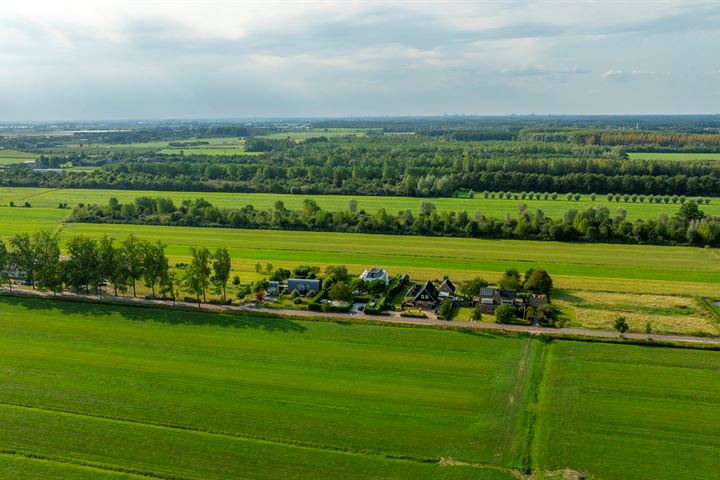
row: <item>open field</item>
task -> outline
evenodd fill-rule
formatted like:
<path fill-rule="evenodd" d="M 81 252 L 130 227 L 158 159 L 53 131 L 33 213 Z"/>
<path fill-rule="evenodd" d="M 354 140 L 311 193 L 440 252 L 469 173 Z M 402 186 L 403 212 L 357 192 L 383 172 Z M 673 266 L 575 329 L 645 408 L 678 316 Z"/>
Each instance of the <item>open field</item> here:
<path fill-rule="evenodd" d="M 14 150 L 10 150 L 0 149 L 0 164 L 9 164 L 20 163 L 37 158 L 39 155 L 32 153 L 22 152 Z"/>
<path fill-rule="evenodd" d="M 569 469 L 591 473 L 601 480 L 633 480 L 717 479 L 720 471 L 720 418 L 717 407 L 720 402 L 720 352 L 711 352 L 572 342 L 552 342 L 549 347 L 544 385 L 541 390 L 538 432 L 535 441 L 536 467 L 549 470 Z"/>
<path fill-rule="evenodd" d="M 314 322 L 68 302 L 0 296 L 0 374 L 0 477 L 16 479 L 107 479 L 123 478 L 223 479 L 408 478 L 508 480 L 518 477 L 523 458 L 538 472 L 586 472 L 601 480 L 636 480 L 715 479 L 720 467 L 720 418 L 716 406 L 720 400 L 720 352 L 555 340 L 547 344 L 525 337 L 469 334 L 453 331 Z M 535 413 L 535 429 L 527 430 L 527 411 Z"/>
<path fill-rule="evenodd" d="M 127 144 L 80 143 L 70 143 L 60 146 L 41 149 L 44 153 L 76 153 L 129 152 L 155 152 L 173 154 L 179 154 L 182 150 L 185 154 L 222 155 L 231 155 L 244 154 L 244 141 L 236 137 L 209 137 L 207 138 L 200 138 L 178 139 Z M 202 145 L 182 147 L 175 147 L 168 145 L 172 142 L 191 142 L 194 141 L 208 142 L 208 145 Z"/>
<path fill-rule="evenodd" d="M 308 129 L 289 131 L 259 136 L 257 138 L 286 139 L 291 139 L 301 141 L 311 138 L 318 137 L 324 137 L 328 138 L 346 136 L 350 135 L 357 136 L 363 136 L 369 129 L 337 128 L 326 128 L 320 129 L 308 128 Z"/>
<path fill-rule="evenodd" d="M 641 152 L 630 152 L 628 154 L 631 159 L 652 160 L 663 160 L 686 161 L 709 160 L 720 160 L 720 153 L 692 153 L 670 152 L 663 153 Z"/>
<path fill-rule="evenodd" d="M 521 453 L 525 397 L 534 352 L 540 343 L 526 338 L 484 336 L 434 330 L 335 324 L 59 302 L 1 297 L 0 302 L 0 361 L 3 377 L 0 387 L 0 451 L 10 450 L 56 458 L 67 464 L 89 462 L 108 470 L 126 469 L 181 478 L 471 478 L 512 479 L 506 470 L 437 464 L 441 457 L 507 468 L 516 464 Z M 0 470 L 25 459 L 0 455 Z"/>
<path fill-rule="evenodd" d="M 614 320 L 619 316 L 625 316 L 632 332 L 644 332 L 649 322 L 653 333 L 678 333 L 702 335 L 720 335 L 720 324 L 698 298 L 673 295 L 658 295 L 565 290 L 555 295 L 553 300 L 556 305 L 573 309 L 576 316 L 576 322 L 586 328 L 612 330 Z"/>
<path fill-rule="evenodd" d="M 472 214 L 480 213 L 487 216 L 502 217 L 507 213 L 517 214 L 519 206 L 524 203 L 531 210 L 540 209 L 549 217 L 560 217 L 570 208 L 581 209 L 602 205 L 608 207 L 613 214 L 620 208 L 626 211 L 628 219 L 645 218 L 656 218 L 662 213 L 673 215 L 679 210 L 679 204 L 672 204 L 608 202 L 605 196 L 599 196 L 594 203 L 587 195 L 579 201 L 567 201 L 563 195 L 556 200 L 527 200 L 501 199 L 468 198 L 436 198 L 328 195 L 309 195 L 211 192 L 189 192 L 81 189 L 43 189 L 23 187 L 0 187 L 0 205 L 5 205 L 12 200 L 16 202 L 31 197 L 33 206 L 53 207 L 62 202 L 74 207 L 78 202 L 106 204 L 110 197 L 116 197 L 122 202 L 129 202 L 140 196 L 172 198 L 177 204 L 186 199 L 204 198 L 219 207 L 238 208 L 251 204 L 260 209 L 270 209 L 278 199 L 283 201 L 288 209 L 300 209 L 305 198 L 313 198 L 323 209 L 331 211 L 347 209 L 350 199 L 356 200 L 359 208 L 373 213 L 382 207 L 392 213 L 407 209 L 417 212 L 421 203 L 425 201 L 433 202 L 438 211 L 458 211 L 465 210 Z M 720 215 L 720 199 L 713 199 L 710 204 L 701 207 L 707 214 Z"/>

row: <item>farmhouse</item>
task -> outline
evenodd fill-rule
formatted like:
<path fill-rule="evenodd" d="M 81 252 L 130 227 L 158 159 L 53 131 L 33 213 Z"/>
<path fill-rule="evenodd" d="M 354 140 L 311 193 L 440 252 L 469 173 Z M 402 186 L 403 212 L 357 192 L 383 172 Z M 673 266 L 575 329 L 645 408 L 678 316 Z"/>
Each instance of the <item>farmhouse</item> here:
<path fill-rule="evenodd" d="M 453 298 L 455 295 L 456 286 L 447 278 L 440 284 L 438 288 L 439 294 L 440 299 L 449 298 Z"/>
<path fill-rule="evenodd" d="M 303 279 L 291 278 L 287 280 L 287 291 L 292 292 L 295 290 L 299 290 L 297 291 L 304 294 L 311 291 L 316 292 L 320 291 L 321 283 L 319 279 Z"/>
<path fill-rule="evenodd" d="M 440 292 L 431 281 L 427 281 L 424 285 L 416 284 L 407 291 L 405 303 L 415 307 L 430 308 L 434 308 L 436 305 L 440 297 Z"/>
<path fill-rule="evenodd" d="M 383 281 L 387 286 L 389 283 L 389 277 L 386 271 L 379 267 L 372 267 L 372 268 L 363 272 L 359 277 L 362 280 L 366 282 L 371 282 L 378 279 Z"/>
<path fill-rule="evenodd" d="M 473 302 L 481 306 L 481 310 L 487 313 L 494 313 L 495 309 L 501 305 L 515 305 L 516 301 L 516 291 L 509 289 L 487 288 L 481 288 L 478 294 L 478 296 L 473 298 Z"/>

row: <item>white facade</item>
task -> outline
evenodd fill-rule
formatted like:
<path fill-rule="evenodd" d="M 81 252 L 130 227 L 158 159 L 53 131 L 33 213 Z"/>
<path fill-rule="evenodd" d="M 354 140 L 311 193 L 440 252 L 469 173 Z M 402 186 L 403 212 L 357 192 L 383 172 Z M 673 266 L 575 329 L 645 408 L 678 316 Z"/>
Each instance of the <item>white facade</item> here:
<path fill-rule="evenodd" d="M 389 283 L 389 277 L 387 273 L 382 268 L 378 267 L 371 267 L 373 268 L 364 271 L 359 277 L 362 280 L 366 282 L 371 282 L 378 279 L 383 281 L 387 286 Z"/>

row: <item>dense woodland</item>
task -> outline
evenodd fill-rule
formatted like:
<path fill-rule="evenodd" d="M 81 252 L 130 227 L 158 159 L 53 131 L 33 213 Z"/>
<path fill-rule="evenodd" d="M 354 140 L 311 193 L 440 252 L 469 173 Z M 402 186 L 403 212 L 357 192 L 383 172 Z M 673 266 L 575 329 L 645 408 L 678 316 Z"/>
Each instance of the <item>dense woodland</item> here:
<path fill-rule="evenodd" d="M 8 169 L 0 172 L 1 185 L 89 188 L 148 189 L 186 191 L 217 191 L 373 195 L 450 196 L 459 190 L 522 191 L 708 196 L 720 196 L 720 169 L 716 162 L 629 160 L 621 147 L 548 142 L 487 141 L 468 142 L 437 138 L 408 136 L 394 137 L 369 135 L 299 143 L 267 140 L 248 142 L 264 154 L 224 157 L 121 153 L 92 158 L 78 154 L 64 158 L 76 164 L 103 165 L 94 172 L 43 171 L 26 168 Z"/>
<path fill-rule="evenodd" d="M 1 136 L 0 147 L 42 154 L 37 163 L 46 169 L 14 168 L 0 170 L 0 185 L 89 188 L 147 189 L 186 191 L 270 192 L 278 193 L 423 196 L 447 197 L 462 191 L 523 191 L 598 194 L 720 196 L 720 161 L 630 160 L 627 152 L 720 152 L 720 116 L 696 117 L 497 117 L 444 117 L 409 119 L 325 120 L 291 126 L 280 123 L 174 124 L 75 132 L 72 136 Z M 242 136 L 247 154 L 210 156 L 185 150 L 178 154 L 164 154 L 151 147 L 110 151 L 84 150 L 76 145 L 120 145 L 165 140 L 180 148 L 204 144 L 202 139 L 214 136 Z M 365 128 L 342 136 L 323 136 L 324 128 Z M 96 166 L 94 171 L 51 170 L 69 162 L 75 166 Z M 281 132 L 312 132 L 299 139 L 264 136 Z M 635 130 L 640 121 L 651 130 Z"/>
<path fill-rule="evenodd" d="M 324 211 L 311 199 L 306 199 L 302 210 L 288 210 L 281 201 L 277 201 L 272 209 L 262 210 L 249 205 L 238 209 L 219 208 L 202 199 L 193 201 L 187 200 L 177 207 L 171 199 L 142 197 L 131 203 L 123 204 L 113 197 L 106 206 L 97 205 L 77 206 L 68 221 L 95 223 L 119 223 L 208 227 L 299 230 L 462 237 L 597 242 L 667 245 L 720 245 L 720 218 L 707 216 L 694 201 L 683 203 L 675 216 L 660 215 L 658 219 L 628 221 L 622 208 L 613 216 L 605 206 L 591 207 L 584 210 L 569 209 L 561 218 L 549 218 L 540 210 L 532 210 L 523 204 L 516 215 L 498 218 L 465 212 L 438 212 L 430 201 L 422 203 L 418 211 L 404 210 L 394 214 L 381 209 L 372 215 L 358 209 L 353 200 L 345 211 Z"/>

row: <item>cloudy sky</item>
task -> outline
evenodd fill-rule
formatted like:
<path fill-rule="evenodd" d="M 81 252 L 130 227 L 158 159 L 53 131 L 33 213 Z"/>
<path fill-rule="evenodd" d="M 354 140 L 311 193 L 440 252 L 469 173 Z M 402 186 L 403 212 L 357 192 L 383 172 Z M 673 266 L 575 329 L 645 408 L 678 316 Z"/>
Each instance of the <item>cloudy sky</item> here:
<path fill-rule="evenodd" d="M 720 111 L 720 2 L 664 1 L 406 1 L 252 2 L 230 1 L 71 1 L 8 0 L 0 2 L 0 120 L 174 118 L 383 115 L 551 113 L 588 114 L 661 113 L 715 113 Z"/>

